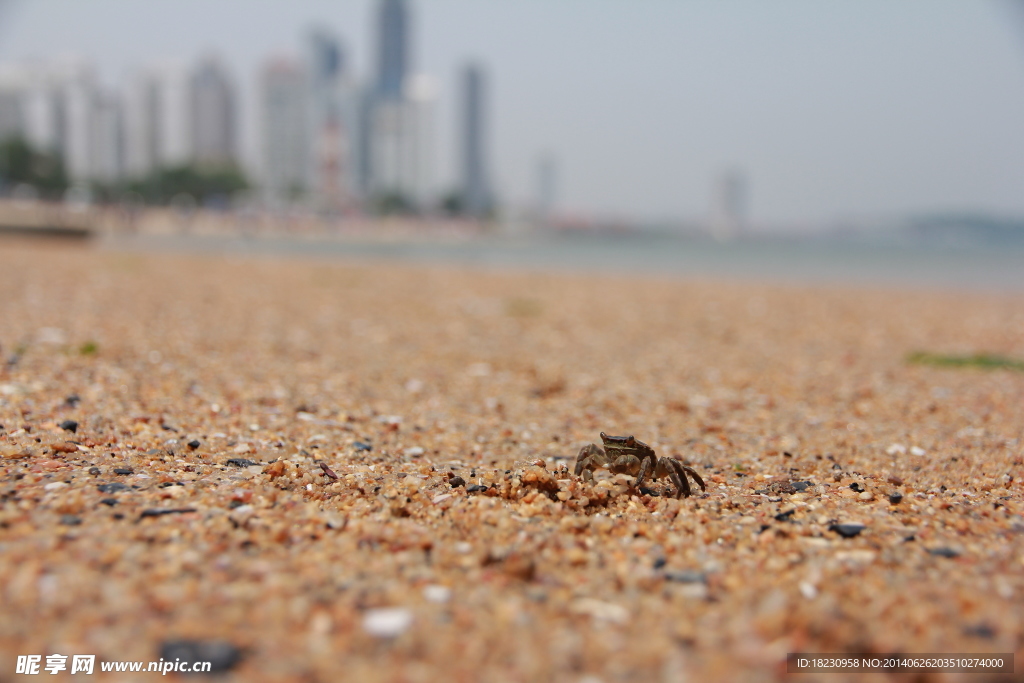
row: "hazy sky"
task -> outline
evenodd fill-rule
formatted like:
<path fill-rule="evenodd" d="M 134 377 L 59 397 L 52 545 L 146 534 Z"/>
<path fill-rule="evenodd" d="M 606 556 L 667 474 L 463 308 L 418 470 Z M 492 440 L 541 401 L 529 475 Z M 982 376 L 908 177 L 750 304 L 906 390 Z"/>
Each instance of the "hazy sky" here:
<path fill-rule="evenodd" d="M 439 182 L 450 187 L 454 173 L 458 68 L 470 57 L 484 62 L 491 77 L 491 151 L 497 188 L 505 202 L 529 202 L 535 197 L 537 160 L 547 150 L 557 159 L 559 205 L 565 209 L 640 218 L 703 218 L 709 211 L 715 178 L 730 167 L 744 169 L 750 188 L 750 219 L 760 226 L 805 226 L 842 218 L 965 209 L 1024 214 L 1024 12 L 1015 15 L 1007 3 L 954 0 L 823 2 L 817 0 L 413 0 L 414 67 L 436 78 L 441 91 L 436 119 Z M 271 54 L 299 53 L 304 29 L 317 22 L 331 27 L 343 37 L 354 72 L 364 78 L 372 67 L 372 0 L 14 0 L 0 16 L 0 59 L 70 55 L 93 57 L 105 81 L 116 85 L 138 63 L 167 58 L 193 59 L 213 49 L 224 57 L 251 100 L 258 63 Z M 248 157 L 255 156 L 255 127 L 251 116 L 242 123 Z"/>

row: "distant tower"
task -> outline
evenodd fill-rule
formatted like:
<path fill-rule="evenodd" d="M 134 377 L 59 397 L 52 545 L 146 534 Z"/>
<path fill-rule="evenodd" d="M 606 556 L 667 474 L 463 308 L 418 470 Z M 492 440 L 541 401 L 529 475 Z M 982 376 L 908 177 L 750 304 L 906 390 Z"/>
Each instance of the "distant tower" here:
<path fill-rule="evenodd" d="M 285 203 L 296 200 L 306 189 L 308 170 L 308 119 L 306 75 L 299 64 L 285 59 L 279 59 L 270 62 L 264 66 L 261 76 L 262 120 L 264 185 L 271 201 Z"/>
<path fill-rule="evenodd" d="M 556 195 L 557 189 L 557 171 L 554 157 L 550 154 L 545 154 L 539 161 L 537 169 L 537 209 L 538 219 L 542 225 L 550 224 L 557 199 Z"/>
<path fill-rule="evenodd" d="M 486 129 L 484 120 L 485 76 L 479 65 L 468 65 L 463 74 L 463 112 L 461 136 L 462 156 L 462 193 L 467 212 L 474 216 L 484 216 L 491 208 L 491 200 L 485 146 Z"/>
<path fill-rule="evenodd" d="M 349 176 L 352 119 L 354 112 L 349 111 L 354 104 L 343 80 L 344 70 L 344 57 L 339 39 L 324 28 L 314 28 L 308 36 L 308 54 L 310 101 L 310 129 L 312 149 L 309 172 L 309 187 L 321 209 L 337 213 L 347 206 L 350 198 Z"/>
<path fill-rule="evenodd" d="M 747 196 L 747 185 L 746 180 L 742 172 L 733 168 L 722 175 L 715 186 L 712 211 L 711 230 L 715 239 L 725 242 L 734 240 L 740 236 L 744 230 Z"/>
<path fill-rule="evenodd" d="M 193 159 L 197 164 L 225 166 L 236 162 L 235 120 L 236 110 L 233 85 L 223 66 L 217 59 L 210 57 L 198 65 L 191 78 L 191 96 L 190 100 Z"/>
<path fill-rule="evenodd" d="M 408 44 L 409 30 L 408 8 L 405 0 L 381 0 L 379 5 L 378 26 L 377 97 L 394 100 L 403 98 L 409 67 L 409 48 Z"/>

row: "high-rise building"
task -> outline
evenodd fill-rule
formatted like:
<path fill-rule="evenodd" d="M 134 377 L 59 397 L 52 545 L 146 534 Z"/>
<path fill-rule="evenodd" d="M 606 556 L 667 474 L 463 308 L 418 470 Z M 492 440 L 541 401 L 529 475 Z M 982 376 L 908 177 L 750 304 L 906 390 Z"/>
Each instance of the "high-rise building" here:
<path fill-rule="evenodd" d="M 123 117 L 121 99 L 114 93 L 101 91 L 96 93 L 93 105 L 91 143 L 91 178 L 102 183 L 114 183 L 120 180 L 124 174 Z"/>
<path fill-rule="evenodd" d="M 261 74 L 261 99 L 263 158 L 263 184 L 269 200 L 276 203 L 284 203 L 296 199 L 307 190 L 309 168 L 308 99 L 308 87 L 306 73 L 299 63 L 285 59 L 275 59 L 265 65 Z"/>
<path fill-rule="evenodd" d="M 490 210 L 492 202 L 486 154 L 485 99 L 485 77 L 480 65 L 469 65 L 464 70 L 462 80 L 462 116 L 460 136 L 461 146 L 461 157 L 462 195 L 467 213 L 474 216 L 482 216 Z"/>
<path fill-rule="evenodd" d="M 125 92 L 123 121 L 124 125 L 124 159 L 126 175 L 131 178 L 143 178 L 159 166 L 159 136 L 160 114 L 159 82 L 154 73 L 148 70 L 135 73 L 128 83 Z"/>
<path fill-rule="evenodd" d="M 308 36 L 309 105 L 310 123 L 309 127 L 311 151 L 309 155 L 308 184 L 314 203 L 323 210 L 340 211 L 350 208 L 357 193 L 357 146 L 359 122 L 359 110 L 358 94 L 347 73 L 345 56 L 339 39 L 324 28 L 315 28 Z"/>
<path fill-rule="evenodd" d="M 747 187 L 746 180 L 742 172 L 736 169 L 732 169 L 722 174 L 715 185 L 712 212 L 711 230 L 714 237 L 720 241 L 731 241 L 742 235 L 745 225 L 746 201 Z"/>
<path fill-rule="evenodd" d="M 192 158 L 196 164 L 218 166 L 233 165 L 236 161 L 236 116 L 235 91 L 229 75 L 220 61 L 212 56 L 202 61 L 191 75 L 191 91 L 190 96 Z"/>
<path fill-rule="evenodd" d="M 380 0 L 378 11 L 378 32 L 377 81 L 376 95 L 381 98 L 395 100 L 403 98 L 409 69 L 409 20 L 406 0 Z"/>

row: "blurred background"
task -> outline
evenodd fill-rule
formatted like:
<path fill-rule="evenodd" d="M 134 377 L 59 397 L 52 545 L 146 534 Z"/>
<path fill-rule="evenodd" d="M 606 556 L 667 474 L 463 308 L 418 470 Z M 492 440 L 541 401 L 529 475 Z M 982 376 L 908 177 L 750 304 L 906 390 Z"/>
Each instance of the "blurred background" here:
<path fill-rule="evenodd" d="M 378 226 L 381 216 L 402 216 L 408 225 L 458 225 L 467 230 L 651 233 L 702 236 L 723 242 L 779 236 L 857 236 L 950 243 L 1024 243 L 1024 4 L 1015 0 L 818 3 L 807 0 L 700 2 L 597 0 L 299 0 L 287 3 L 245 0 L 90 0 L 5 0 L 0 5 L 0 193 L 6 203 L 115 207 L 133 230 L 171 230 L 141 220 L 150 206 L 178 216 L 246 216 L 268 231 Z"/>

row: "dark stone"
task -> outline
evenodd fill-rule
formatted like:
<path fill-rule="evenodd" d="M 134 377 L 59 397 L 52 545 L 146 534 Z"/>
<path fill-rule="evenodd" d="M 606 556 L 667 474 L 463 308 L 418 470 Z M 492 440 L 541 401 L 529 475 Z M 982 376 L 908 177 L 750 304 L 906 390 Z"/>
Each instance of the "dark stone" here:
<path fill-rule="evenodd" d="M 258 465 L 259 463 L 248 459 L 240 458 L 231 458 L 226 461 L 226 464 L 238 467 L 248 467 L 254 465 Z"/>
<path fill-rule="evenodd" d="M 124 519 L 124 514 L 120 513 L 115 513 L 114 515 L 113 513 L 113 518 L 119 520 Z"/>
<path fill-rule="evenodd" d="M 168 424 L 164 423 L 165 424 L 161 424 L 161 428 L 166 431 L 176 432 L 180 431 L 178 429 Z"/>
<path fill-rule="evenodd" d="M 197 512 L 196 508 L 152 508 L 144 510 L 141 514 L 139 518 L 153 517 L 157 517 L 172 514 L 179 514 Z"/>
<path fill-rule="evenodd" d="M 72 394 L 67 396 L 64 401 L 66 405 L 70 407 L 74 407 L 81 401 L 80 397 L 76 394 Z"/>
<path fill-rule="evenodd" d="M 116 475 L 130 475 L 134 474 L 134 469 L 129 467 L 127 468 L 114 468 L 112 472 Z"/>
<path fill-rule="evenodd" d="M 894 492 L 889 495 L 889 502 L 893 505 L 897 505 L 901 502 L 903 498 L 903 494 L 899 492 Z"/>
<path fill-rule="evenodd" d="M 200 441 L 196 440 L 191 440 L 193 441 L 189 441 L 187 445 L 189 449 L 194 451 L 195 450 L 199 448 L 201 444 Z"/>
<path fill-rule="evenodd" d="M 95 476 L 101 474 L 101 471 L 99 467 L 89 467 L 88 473 Z"/>
<path fill-rule="evenodd" d="M 960 556 L 960 552 L 952 548 L 946 547 L 939 547 L 937 548 L 931 548 L 927 549 L 927 553 L 937 556 L 947 558 L 955 558 Z"/>
<path fill-rule="evenodd" d="M 654 560 L 653 565 L 653 569 L 658 570 L 662 569 L 667 563 L 666 557 L 659 557 Z"/>
<path fill-rule="evenodd" d="M 849 488 L 854 491 L 860 493 L 866 490 L 862 487 L 860 483 L 856 482 L 852 483 L 851 483 Z"/>
<path fill-rule="evenodd" d="M 976 624 L 968 626 L 963 629 L 963 633 L 966 635 L 986 639 L 992 639 L 996 637 L 997 633 L 993 627 L 985 623 Z"/>
<path fill-rule="evenodd" d="M 372 446 L 370 443 L 357 441 L 353 443 L 353 448 L 357 451 L 372 451 Z"/>
<path fill-rule="evenodd" d="M 792 482 L 791 485 L 796 492 L 802 492 L 808 488 L 813 484 L 809 481 L 799 481 L 795 482 Z"/>
<path fill-rule="evenodd" d="M 118 502 L 116 498 L 104 498 L 99 501 L 100 503 L 111 507 L 115 506 Z"/>
<path fill-rule="evenodd" d="M 66 420 L 60 424 L 60 428 L 73 433 L 77 432 L 78 422 L 71 420 Z"/>
<path fill-rule="evenodd" d="M 653 497 L 658 497 L 661 495 L 656 491 L 646 487 L 641 486 L 639 490 L 641 495 L 645 495 Z"/>
<path fill-rule="evenodd" d="M 218 674 L 226 672 L 235 667 L 242 659 L 242 650 L 229 642 L 223 641 L 211 641 L 189 640 L 167 640 L 160 646 L 159 657 L 166 661 L 175 661 L 179 660 L 183 663 L 210 662 L 210 674 Z"/>
<path fill-rule="evenodd" d="M 229 509 L 234 509 L 240 507 L 245 504 L 240 500 L 231 500 L 228 505 Z"/>
<path fill-rule="evenodd" d="M 860 524 L 834 524 L 829 527 L 829 530 L 835 532 L 844 538 L 853 538 L 860 534 L 866 527 Z"/>
<path fill-rule="evenodd" d="M 483 492 L 488 490 L 488 486 L 476 485 L 466 486 L 466 491 L 470 493 Z"/>
<path fill-rule="evenodd" d="M 695 570 L 669 570 L 664 573 L 664 578 L 668 581 L 683 583 L 706 583 L 706 574 Z"/>
<path fill-rule="evenodd" d="M 787 521 L 793 516 L 795 512 L 795 508 L 785 511 L 786 512 L 781 512 L 775 515 L 775 519 L 778 521 Z"/>
<path fill-rule="evenodd" d="M 60 524 L 65 525 L 71 526 L 75 526 L 79 525 L 83 522 L 80 517 L 70 514 L 63 514 L 60 519 Z"/>
<path fill-rule="evenodd" d="M 110 482 L 112 483 L 99 484 L 97 487 L 100 492 L 110 494 L 116 493 L 120 491 L 129 490 L 128 486 L 119 482 Z"/>
<path fill-rule="evenodd" d="M 465 486 L 466 484 L 465 480 L 460 476 L 456 475 L 451 477 L 448 482 L 452 488 L 456 488 L 461 486 Z"/>
<path fill-rule="evenodd" d="M 183 485 L 181 482 L 163 482 L 158 485 L 159 488 L 167 488 L 167 487 Z"/>

